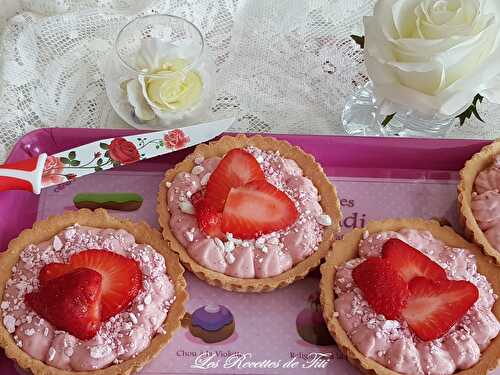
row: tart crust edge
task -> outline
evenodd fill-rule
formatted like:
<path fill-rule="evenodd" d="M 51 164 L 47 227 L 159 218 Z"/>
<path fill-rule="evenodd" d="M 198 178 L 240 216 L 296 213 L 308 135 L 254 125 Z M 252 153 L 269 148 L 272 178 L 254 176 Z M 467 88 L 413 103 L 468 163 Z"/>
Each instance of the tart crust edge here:
<path fill-rule="evenodd" d="M 188 297 L 186 289 L 187 285 L 183 275 L 184 271 L 177 255 L 167 245 L 158 231 L 153 229 L 144 222 L 134 222 L 114 217 L 108 214 L 107 210 L 99 209 L 93 211 L 86 209 L 81 209 L 77 211 L 67 211 L 61 215 L 52 216 L 45 220 L 35 222 L 32 228 L 23 230 L 18 236 L 9 243 L 7 250 L 0 254 L 0 296 L 3 296 L 6 284 L 11 275 L 11 269 L 16 264 L 23 249 L 30 244 L 36 244 L 48 240 L 65 228 L 76 223 L 81 225 L 99 228 L 123 229 L 133 235 L 137 243 L 148 244 L 164 257 L 167 273 L 175 288 L 175 299 L 170 308 L 163 324 L 164 334 L 158 334 L 153 337 L 149 346 L 135 357 L 126 360 L 119 364 L 113 365 L 97 370 L 80 372 L 63 370 L 48 365 L 32 357 L 17 346 L 12 336 L 0 322 L 0 345 L 5 351 L 6 356 L 12 359 L 22 368 L 30 371 L 35 375 L 72 375 L 76 374 L 107 375 L 121 374 L 126 375 L 136 372 L 158 355 L 172 337 L 175 330 L 180 327 L 182 318 L 185 313 L 185 303 Z"/>
<path fill-rule="evenodd" d="M 363 237 L 363 233 L 367 230 L 370 234 L 387 231 L 398 231 L 404 228 L 430 231 L 434 237 L 441 240 L 449 246 L 466 249 L 476 256 L 478 272 L 485 276 L 491 284 L 495 294 L 500 295 L 500 267 L 495 263 L 493 258 L 483 254 L 477 245 L 467 242 L 450 227 L 440 225 L 437 221 L 429 220 L 407 218 L 409 219 L 391 219 L 380 221 L 370 221 L 365 228 L 356 229 L 349 233 L 341 240 L 335 242 L 325 262 L 321 267 L 320 300 L 323 310 L 323 317 L 331 334 L 334 338 L 339 348 L 352 364 L 367 374 L 390 375 L 399 375 L 395 372 L 368 358 L 358 351 L 345 332 L 338 319 L 334 317 L 335 309 L 334 305 L 335 295 L 333 287 L 336 273 L 336 267 L 358 256 L 358 246 Z M 485 375 L 491 370 L 498 366 L 500 359 L 500 335 L 498 335 L 481 354 L 480 360 L 471 368 L 453 373 L 464 375 Z M 500 303 L 496 302 L 493 307 L 492 312 L 500 321 Z"/>
<path fill-rule="evenodd" d="M 220 139 L 206 144 L 199 144 L 194 151 L 172 169 L 167 170 L 159 188 L 157 212 L 164 239 L 170 243 L 170 247 L 178 254 L 183 264 L 200 279 L 213 286 L 217 286 L 230 291 L 245 292 L 268 292 L 288 285 L 305 277 L 313 268 L 317 267 L 330 250 L 335 234 L 339 231 L 341 218 L 340 204 L 335 187 L 330 183 L 322 168 L 311 155 L 285 141 L 259 135 L 248 137 L 242 134 L 235 136 L 224 136 Z M 304 172 L 304 176 L 309 178 L 317 188 L 321 198 L 319 203 L 322 207 L 324 212 L 332 218 L 332 225 L 325 229 L 322 241 L 318 244 L 318 250 L 288 270 L 274 277 L 249 279 L 233 277 L 211 270 L 197 263 L 188 253 L 172 232 L 169 225 L 170 215 L 168 208 L 166 182 L 171 182 L 179 172 L 190 172 L 194 166 L 194 158 L 201 156 L 208 158 L 217 156 L 221 157 L 231 149 L 252 146 L 265 151 L 279 151 L 281 156 L 294 160 Z"/>
<path fill-rule="evenodd" d="M 464 228 L 466 237 L 480 246 L 486 254 L 493 257 L 498 264 L 500 264 L 500 253 L 492 246 L 479 226 L 472 211 L 471 205 L 472 193 L 477 175 L 483 170 L 491 165 L 495 156 L 500 153 L 500 139 L 484 147 L 477 153 L 472 156 L 465 164 L 460 173 L 460 181 L 458 187 L 458 199 L 459 219 L 461 224 Z"/>

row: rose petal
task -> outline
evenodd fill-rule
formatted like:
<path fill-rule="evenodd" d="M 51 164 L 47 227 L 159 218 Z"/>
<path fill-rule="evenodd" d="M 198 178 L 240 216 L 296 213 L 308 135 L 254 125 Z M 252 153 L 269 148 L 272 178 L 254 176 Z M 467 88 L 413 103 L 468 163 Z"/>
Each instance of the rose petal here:
<path fill-rule="evenodd" d="M 374 12 L 373 17 L 375 20 L 376 24 L 380 25 L 380 27 L 384 35 L 389 39 L 397 39 L 401 37 L 395 25 L 392 10 L 392 6 L 395 0 L 379 0 L 374 7 Z M 368 35 L 365 28 L 365 35 Z"/>
<path fill-rule="evenodd" d="M 416 23 L 415 8 L 417 8 L 421 0 L 397 0 L 392 7 L 392 12 L 394 23 L 400 37 L 405 38 L 410 37 L 415 34 Z"/>
<path fill-rule="evenodd" d="M 489 81 L 489 87 L 481 91 L 480 92 L 481 95 L 485 97 L 491 102 L 495 103 L 500 104 L 500 75 L 498 75 Z"/>

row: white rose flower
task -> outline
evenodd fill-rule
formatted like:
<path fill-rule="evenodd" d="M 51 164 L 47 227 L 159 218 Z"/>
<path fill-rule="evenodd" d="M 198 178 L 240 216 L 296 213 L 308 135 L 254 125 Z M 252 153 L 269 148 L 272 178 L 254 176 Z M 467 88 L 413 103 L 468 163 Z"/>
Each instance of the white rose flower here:
<path fill-rule="evenodd" d="M 500 103 L 500 0 L 379 0 L 375 7 L 373 16 L 364 17 L 366 66 L 375 90 L 375 94 L 381 105 L 381 114 L 390 114 L 396 112 L 401 108 L 408 107 L 425 116 L 432 116 L 436 114 L 447 116 L 457 115 L 470 105 L 476 94 L 480 94 L 492 102 Z"/>

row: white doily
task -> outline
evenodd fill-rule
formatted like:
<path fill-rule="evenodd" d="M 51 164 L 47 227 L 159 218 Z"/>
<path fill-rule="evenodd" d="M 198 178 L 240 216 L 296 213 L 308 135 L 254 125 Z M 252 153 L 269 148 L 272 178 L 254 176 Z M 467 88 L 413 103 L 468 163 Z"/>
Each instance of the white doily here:
<path fill-rule="evenodd" d="M 340 116 L 346 97 L 366 81 L 361 52 L 350 38 L 350 34 L 362 34 L 361 17 L 371 13 L 376 0 L 91 0 L 0 0 L 0 160 L 4 159 L 15 141 L 30 130 L 51 126 L 104 128 L 127 126 L 113 111 L 106 96 L 102 75 L 102 60 L 111 47 L 117 31 L 129 20 L 141 14 L 160 13 L 175 14 L 189 19 L 201 29 L 217 65 L 217 97 L 213 110 L 213 117 L 236 116 L 239 120 L 233 129 L 237 131 L 324 134 L 343 134 Z M 486 124 L 474 120 L 453 130 L 451 137 L 476 138 L 492 138 L 500 136 L 500 106 L 482 104 L 481 111 Z"/>

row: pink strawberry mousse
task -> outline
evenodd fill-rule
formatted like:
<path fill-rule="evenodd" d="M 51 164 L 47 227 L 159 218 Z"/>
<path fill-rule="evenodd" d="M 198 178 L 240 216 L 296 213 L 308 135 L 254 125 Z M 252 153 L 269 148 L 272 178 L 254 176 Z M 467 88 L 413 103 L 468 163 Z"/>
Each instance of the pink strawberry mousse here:
<path fill-rule="evenodd" d="M 472 196 L 471 208 L 480 228 L 484 231 L 485 236 L 493 247 L 500 251 L 500 165 L 500 155 L 497 155 L 493 164 L 489 167 L 478 174 L 475 181 L 475 191 Z"/>
<path fill-rule="evenodd" d="M 261 167 L 268 182 L 286 193 L 294 202 L 299 213 L 299 218 L 293 225 L 283 230 L 264 235 L 254 240 L 241 240 L 228 233 L 225 241 L 205 235 L 198 226 L 194 208 L 189 198 L 206 185 L 211 174 L 216 168 L 222 158 L 214 157 L 205 160 L 200 157 L 195 159 L 195 165 L 191 172 L 183 172 L 177 175 L 172 183 L 168 182 L 168 204 L 171 215 L 170 227 L 176 238 L 187 250 L 191 257 L 206 268 L 238 278 L 262 278 L 275 276 L 284 272 L 316 251 L 322 239 L 325 226 L 331 225 L 331 218 L 325 214 L 319 202 L 320 198 L 317 189 L 307 177 L 303 176 L 303 172 L 295 161 L 281 157 L 278 152 L 267 152 L 251 146 L 245 149 L 254 156 Z"/>
<path fill-rule="evenodd" d="M 477 272 L 475 256 L 465 249 L 451 248 L 432 236 L 430 232 L 404 229 L 398 232 L 386 232 L 370 235 L 366 232 L 365 239 L 359 243 L 359 258 L 353 259 L 338 268 L 334 287 L 337 297 L 335 301 L 335 310 L 341 325 L 355 346 L 362 354 L 388 368 L 402 374 L 438 374 L 443 375 L 452 374 L 456 371 L 469 368 L 479 361 L 482 351 L 486 349 L 492 339 L 496 337 L 500 329 L 500 323 L 491 311 L 497 297 L 485 277 Z M 369 257 L 380 257 L 382 253 L 382 245 L 390 238 L 398 238 L 414 247 L 445 269 L 448 278 L 454 280 L 466 280 L 472 283 L 478 288 L 480 296 L 476 302 L 454 327 L 443 336 L 436 340 L 425 342 L 419 339 L 410 329 L 404 320 L 386 320 L 384 316 L 374 312 L 362 295 L 352 278 L 352 269 Z"/>
<path fill-rule="evenodd" d="M 50 240 L 37 245 L 30 245 L 24 249 L 17 264 L 12 268 L 12 275 L 8 282 L 1 305 L 3 324 L 12 335 L 17 345 L 32 357 L 60 369 L 76 371 L 89 371 L 99 369 L 120 362 L 137 355 L 149 345 L 153 336 L 163 333 L 162 324 L 175 297 L 173 285 L 167 276 L 164 258 L 148 245 L 137 244 L 131 234 L 124 230 L 100 229 L 80 226 L 76 224 L 61 232 Z M 67 262 L 70 256 L 88 249 L 106 249 L 133 259 L 137 261 L 143 274 L 143 288 L 126 310 L 112 317 L 104 323 L 96 336 L 90 340 L 83 341 L 64 331 L 58 330 L 31 310 L 24 302 L 24 295 L 38 288 L 38 273 L 45 264 L 56 262 Z"/>

